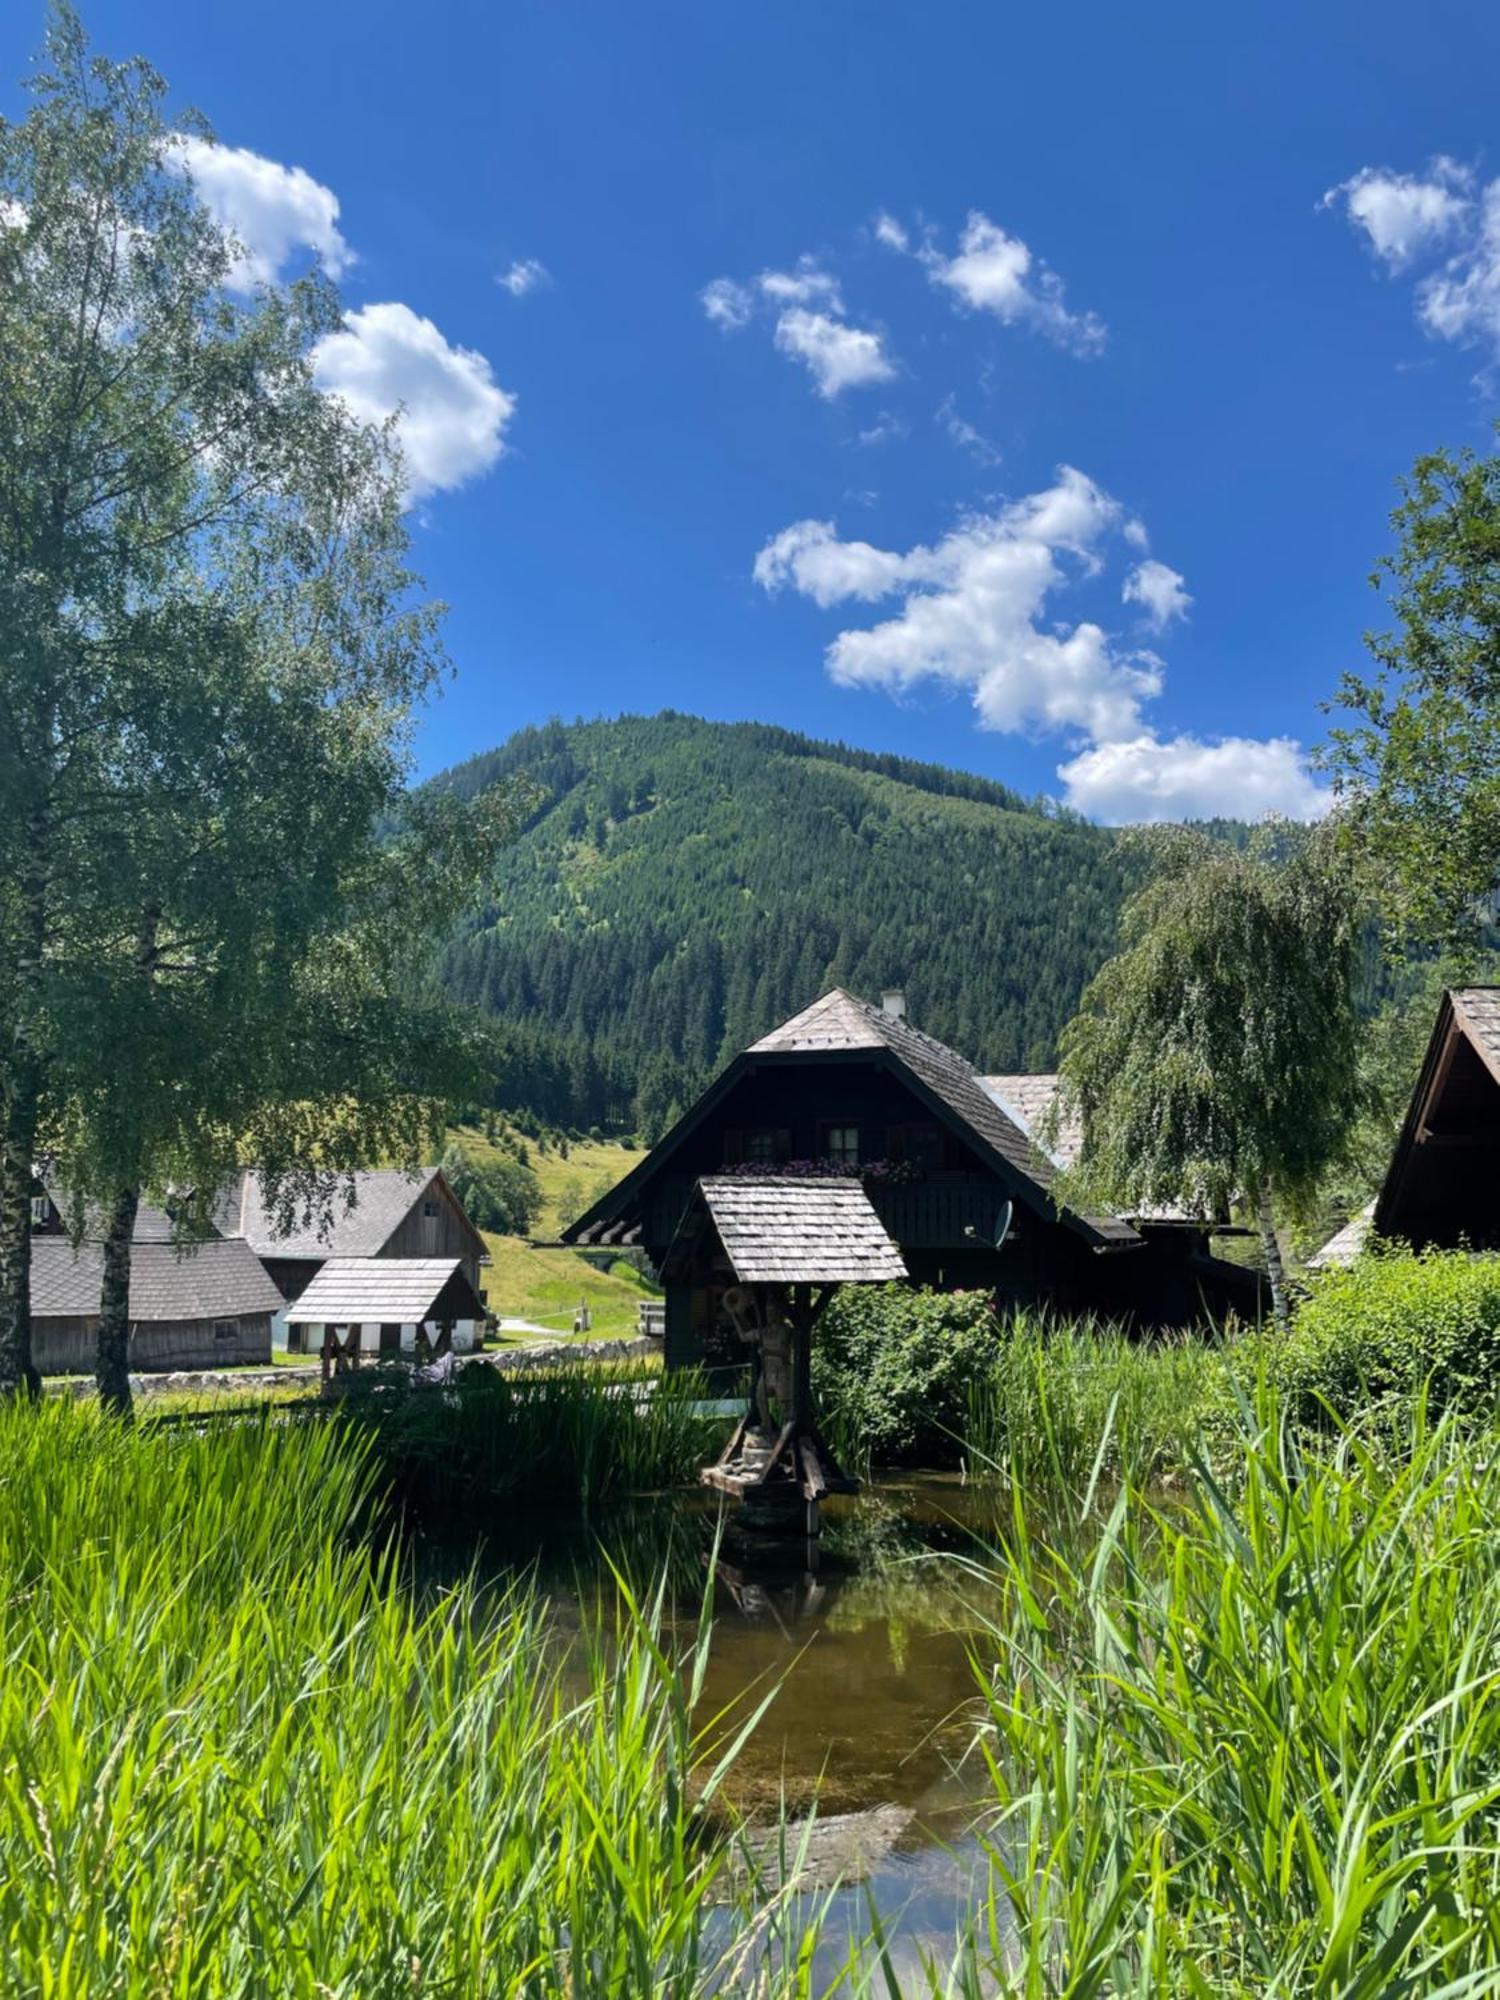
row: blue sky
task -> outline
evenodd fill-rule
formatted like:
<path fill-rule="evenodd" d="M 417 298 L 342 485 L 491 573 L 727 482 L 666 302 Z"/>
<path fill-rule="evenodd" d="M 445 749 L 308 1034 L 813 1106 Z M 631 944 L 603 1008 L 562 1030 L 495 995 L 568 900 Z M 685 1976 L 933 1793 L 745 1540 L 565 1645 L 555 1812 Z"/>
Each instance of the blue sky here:
<path fill-rule="evenodd" d="M 340 271 L 351 319 L 321 362 L 327 386 L 371 411 L 408 401 L 417 559 L 450 611 L 454 679 L 420 729 L 423 771 L 490 746 L 527 721 L 663 707 L 764 720 L 966 766 L 1112 819 L 1318 806 L 1297 751 L 1323 729 L 1319 708 L 1380 610 L 1368 583 L 1401 469 L 1438 442 L 1487 448 L 1500 368 L 1500 9 L 1475 5 L 1039 7 L 765 0 L 760 5 L 426 4 L 100 0 L 84 16 L 101 48 L 147 54 L 231 151 L 198 159 L 199 187 L 240 228 L 250 280 L 322 256 Z M 31 3 L 7 9 L 7 77 L 17 79 L 44 23 Z"/>

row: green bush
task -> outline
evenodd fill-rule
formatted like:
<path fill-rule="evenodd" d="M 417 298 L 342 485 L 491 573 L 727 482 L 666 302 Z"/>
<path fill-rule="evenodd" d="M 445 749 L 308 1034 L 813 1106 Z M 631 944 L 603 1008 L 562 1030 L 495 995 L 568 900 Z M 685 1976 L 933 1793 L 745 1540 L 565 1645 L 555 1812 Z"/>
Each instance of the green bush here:
<path fill-rule="evenodd" d="M 1452 1409 L 1468 1418 L 1493 1414 L 1500 1382 L 1500 1255 L 1375 1249 L 1346 1268 L 1319 1273 L 1298 1310 L 1290 1338 L 1279 1345 L 1268 1336 L 1240 1350 L 1247 1361 L 1258 1352 L 1281 1391 L 1292 1420 L 1306 1426 L 1327 1426 L 1329 1409 L 1345 1420 L 1382 1401 L 1406 1401 L 1426 1384 L 1432 1410 Z"/>
<path fill-rule="evenodd" d="M 954 1462 L 959 1454 L 973 1383 L 994 1365 L 1002 1328 L 989 1292 L 939 1293 L 895 1286 L 845 1288 L 838 1293 L 820 1322 L 813 1343 L 814 1390 L 835 1451 L 850 1465 Z"/>

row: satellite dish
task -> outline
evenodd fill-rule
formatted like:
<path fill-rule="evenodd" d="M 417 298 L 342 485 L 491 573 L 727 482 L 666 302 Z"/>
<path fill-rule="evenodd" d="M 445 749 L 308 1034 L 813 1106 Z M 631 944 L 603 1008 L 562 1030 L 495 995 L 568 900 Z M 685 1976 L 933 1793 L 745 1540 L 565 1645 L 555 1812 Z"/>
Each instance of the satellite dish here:
<path fill-rule="evenodd" d="M 1013 1219 L 1013 1203 L 1008 1197 L 1002 1203 L 998 1211 L 995 1224 L 994 1245 L 996 1250 L 1002 1249 L 1009 1235 Z"/>

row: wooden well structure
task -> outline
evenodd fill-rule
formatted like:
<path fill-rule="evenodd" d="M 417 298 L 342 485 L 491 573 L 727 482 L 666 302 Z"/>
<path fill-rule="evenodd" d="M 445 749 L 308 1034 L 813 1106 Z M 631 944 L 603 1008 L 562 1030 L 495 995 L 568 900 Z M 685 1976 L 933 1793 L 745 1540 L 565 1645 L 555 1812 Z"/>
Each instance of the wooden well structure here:
<path fill-rule="evenodd" d="M 858 1483 L 842 1471 L 818 1427 L 811 1384 L 811 1351 L 817 1323 L 835 1288 L 848 1283 L 883 1283 L 907 1278 L 907 1268 L 858 1179 L 723 1175 L 699 1180 L 667 1257 L 664 1278 L 717 1289 L 722 1310 L 750 1351 L 751 1383 L 747 1407 L 717 1462 L 702 1469 L 700 1480 L 801 1533 L 818 1533 L 820 1503 L 827 1494 L 854 1492 Z"/>

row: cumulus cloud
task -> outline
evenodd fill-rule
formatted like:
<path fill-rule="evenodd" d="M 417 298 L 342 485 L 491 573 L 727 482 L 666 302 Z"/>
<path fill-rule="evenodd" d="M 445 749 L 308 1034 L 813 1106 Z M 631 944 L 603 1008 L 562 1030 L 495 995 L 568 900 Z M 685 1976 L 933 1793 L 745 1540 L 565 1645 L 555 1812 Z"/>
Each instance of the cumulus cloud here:
<path fill-rule="evenodd" d="M 515 259 L 506 271 L 497 277 L 497 282 L 514 298 L 521 299 L 551 283 L 551 274 L 540 260 L 533 258 Z"/>
<path fill-rule="evenodd" d="M 1271 813 L 1302 820 L 1316 819 L 1328 810 L 1331 797 L 1310 778 L 1301 746 L 1291 738 L 1263 740 L 1230 737 L 1210 742 L 1189 734 L 1163 739 L 1148 730 L 1135 737 L 1096 744 L 1058 767 L 1068 804 L 1090 816 L 1114 824 L 1224 817 L 1255 819 Z"/>
<path fill-rule="evenodd" d="M 232 288 L 242 290 L 277 280 L 298 250 L 310 251 L 335 278 L 351 267 L 355 256 L 338 229 L 340 206 L 335 194 L 299 167 L 288 167 L 245 149 L 215 144 L 190 134 L 177 141 L 177 153 L 201 200 L 215 220 L 235 238 L 242 248 L 229 277 Z"/>
<path fill-rule="evenodd" d="M 820 607 L 892 604 L 890 616 L 847 623 L 826 648 L 825 667 L 836 683 L 904 693 L 923 681 L 968 691 L 981 728 L 1071 736 L 1075 749 L 1059 771 L 1069 803 L 1094 816 L 1117 822 L 1230 814 L 1256 817 L 1270 810 L 1306 819 L 1325 811 L 1328 800 L 1307 775 L 1298 745 L 1288 739 L 1207 741 L 1191 736 L 1160 738 L 1142 712 L 1164 690 L 1165 666 L 1155 652 L 1122 644 L 1094 620 L 1058 618 L 1056 599 L 1080 580 L 1099 577 L 1112 554 L 1139 546 L 1140 524 L 1088 475 L 1064 465 L 1048 487 L 987 512 L 970 515 L 939 541 L 898 550 L 840 536 L 833 521 L 807 519 L 794 523 L 766 542 L 755 559 L 754 580 L 768 592 L 791 589 Z M 1124 594 L 1165 623 L 1189 603 L 1179 573 L 1146 561 L 1129 571 Z"/>
<path fill-rule="evenodd" d="M 894 372 L 878 334 L 852 326 L 826 313 L 796 306 L 779 315 L 774 336 L 777 349 L 799 359 L 807 366 L 820 396 L 831 400 L 845 389 L 890 379 Z"/>
<path fill-rule="evenodd" d="M 725 331 L 739 331 L 761 310 L 772 321 L 775 348 L 806 366 L 820 395 L 831 400 L 846 389 L 891 379 L 895 372 L 879 332 L 849 323 L 837 280 L 806 255 L 790 270 L 765 269 L 750 286 L 726 277 L 714 280 L 698 295 L 707 318 Z"/>
<path fill-rule="evenodd" d="M 877 239 L 898 252 L 909 251 L 925 265 L 932 283 L 947 291 L 960 310 L 989 312 L 1007 325 L 1027 325 L 1060 346 L 1082 355 L 1097 354 L 1105 344 L 1108 330 L 1095 312 L 1074 312 L 1067 307 L 1063 282 L 1020 238 L 1012 235 L 982 212 L 970 211 L 954 255 L 944 254 L 930 231 L 914 249 L 904 227 L 887 214 L 878 216 L 874 226 Z"/>
<path fill-rule="evenodd" d="M 1148 558 L 1136 566 L 1127 576 L 1122 589 L 1122 602 L 1140 604 L 1152 629 L 1160 632 L 1175 618 L 1185 618 L 1192 602 L 1182 575 L 1160 561 Z"/>
<path fill-rule="evenodd" d="M 347 313 L 342 329 L 322 337 L 313 353 L 314 376 L 320 387 L 341 399 L 362 421 L 381 422 L 394 415 L 409 474 L 409 492 L 413 499 L 458 486 L 490 468 L 502 454 L 504 430 L 515 409 L 515 398 L 496 383 L 489 362 L 479 352 L 450 344 L 432 322 L 401 303 L 377 303 Z"/>
<path fill-rule="evenodd" d="M 1153 655 L 1116 650 L 1101 627 L 1088 620 L 1072 626 L 1041 622 L 1049 599 L 1070 580 L 1061 558 L 1072 558 L 1084 572 L 1097 568 L 1099 544 L 1119 525 L 1119 505 L 1081 472 L 1063 466 L 1053 486 L 989 513 L 969 517 L 938 543 L 900 552 L 840 539 L 832 522 L 802 521 L 785 530 L 760 550 L 754 577 L 767 590 L 790 586 L 824 608 L 851 600 L 870 603 L 898 594 L 903 601 L 894 615 L 872 626 L 852 627 L 838 634 L 825 654 L 829 675 L 843 685 L 883 686 L 899 692 L 925 679 L 968 688 L 983 728 L 1081 730 L 1099 739 L 1138 733 L 1141 702 L 1160 688 L 1160 667 Z"/>
<path fill-rule="evenodd" d="M 1367 166 L 1325 193 L 1319 206 L 1343 209 L 1352 225 L 1362 230 L 1373 253 L 1393 269 L 1403 268 L 1422 252 L 1451 236 L 1471 205 L 1467 194 L 1473 178 L 1468 170 L 1445 156 L 1437 157 L 1423 176 Z"/>
<path fill-rule="evenodd" d="M 1439 155 L 1421 176 L 1368 166 L 1324 195 L 1321 206 L 1341 209 L 1365 238 L 1371 253 L 1395 274 L 1425 262 L 1432 266 L 1415 287 L 1417 320 L 1431 337 L 1484 347 L 1500 360 L 1500 177 L 1480 187 L 1471 168 Z"/>

